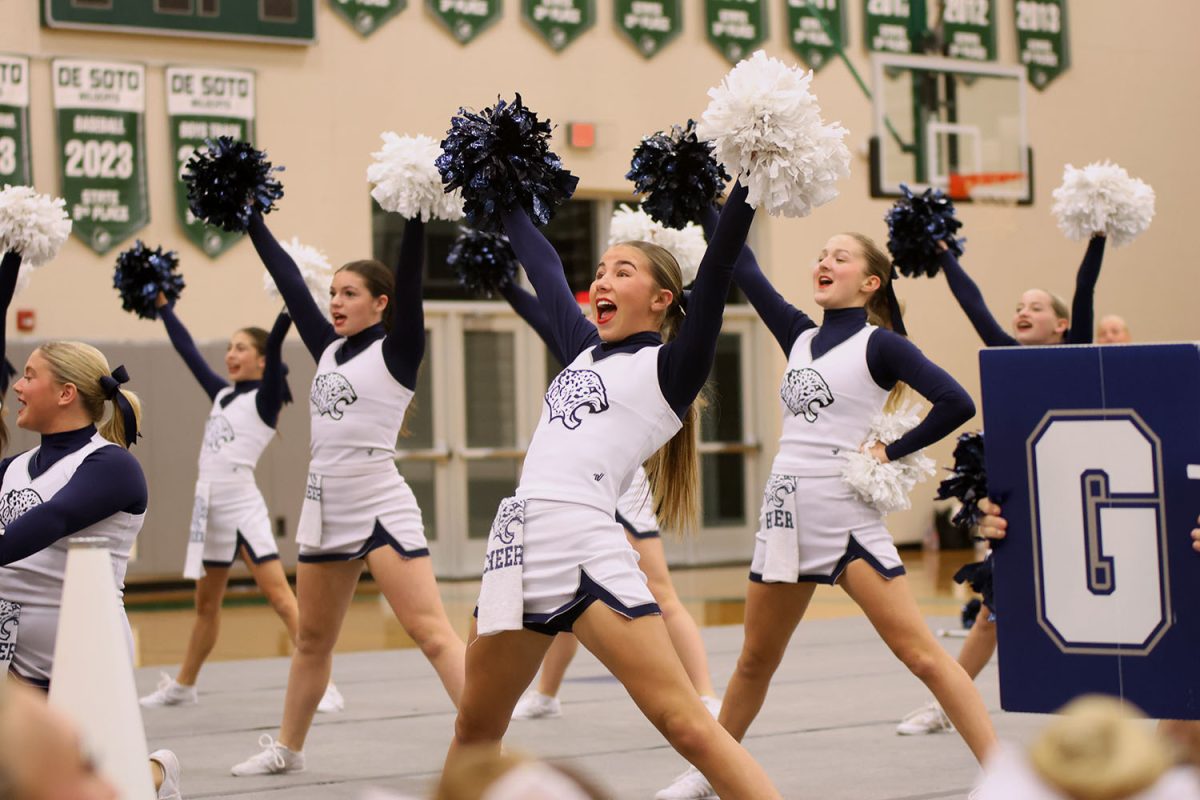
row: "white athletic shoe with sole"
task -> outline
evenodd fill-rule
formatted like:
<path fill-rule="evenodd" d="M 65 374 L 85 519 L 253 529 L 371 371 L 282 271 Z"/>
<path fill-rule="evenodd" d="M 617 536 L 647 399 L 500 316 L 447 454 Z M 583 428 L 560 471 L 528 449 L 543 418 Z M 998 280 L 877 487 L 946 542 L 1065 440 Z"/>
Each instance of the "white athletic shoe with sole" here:
<path fill-rule="evenodd" d="M 702 701 L 714 719 L 719 718 L 722 702 L 721 698 L 711 695 L 707 696 L 701 696 Z"/>
<path fill-rule="evenodd" d="M 293 751 L 277 742 L 267 733 L 259 737 L 259 745 L 264 749 L 256 755 L 234 766 L 231 771 L 234 776 L 246 776 L 276 774 L 305 771 L 305 761 L 303 752 Z"/>
<path fill-rule="evenodd" d="M 150 753 L 149 759 L 159 764 L 163 772 L 164 778 L 157 792 L 156 800 L 181 800 L 180 782 L 181 778 L 181 768 L 177 757 L 172 750 L 161 749 Z"/>
<path fill-rule="evenodd" d="M 952 724 L 938 703 L 930 702 L 905 716 L 895 729 L 898 735 L 918 735 L 951 732 L 955 729 Z"/>
<path fill-rule="evenodd" d="M 694 767 L 690 767 L 676 779 L 671 785 L 655 794 L 655 800 L 719 800 L 709 781 Z"/>
<path fill-rule="evenodd" d="M 321 713 L 334 713 L 343 711 L 345 707 L 345 701 L 340 692 L 331 681 L 327 686 L 326 690 L 319 703 L 317 711 Z"/>
<path fill-rule="evenodd" d="M 162 672 L 157 690 L 146 696 L 140 698 L 139 703 L 144 707 L 159 707 L 196 704 L 198 700 L 197 690 L 195 686 L 185 686 L 176 682 L 168 673 Z"/>
<path fill-rule="evenodd" d="M 511 717 L 514 720 L 526 720 L 558 718 L 562 716 L 561 704 L 557 698 L 546 695 L 535 690 L 531 690 L 522 696 L 515 707 Z"/>

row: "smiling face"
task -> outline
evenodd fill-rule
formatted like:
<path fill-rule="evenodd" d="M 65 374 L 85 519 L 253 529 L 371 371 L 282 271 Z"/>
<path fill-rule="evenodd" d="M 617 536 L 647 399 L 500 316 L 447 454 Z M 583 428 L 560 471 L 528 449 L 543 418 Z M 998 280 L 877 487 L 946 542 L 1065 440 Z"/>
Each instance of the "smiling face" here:
<path fill-rule="evenodd" d="M 820 253 L 813 269 L 813 285 L 814 299 L 824 310 L 865 306 L 870 298 L 881 287 L 881 279 L 876 275 L 870 273 L 864 248 L 854 237 L 840 233 L 830 239 Z"/>
<path fill-rule="evenodd" d="M 386 295 L 376 296 L 372 295 L 363 276 L 348 269 L 340 269 L 333 277 L 330 292 L 330 309 L 333 326 L 338 336 L 351 336 L 381 321 L 389 300 Z"/>
<path fill-rule="evenodd" d="M 593 318 L 603 341 L 620 341 L 636 333 L 646 331 L 660 332 L 666 312 L 672 305 L 674 294 L 658 284 L 649 258 L 641 249 L 629 244 L 618 244 L 609 248 L 602 257 L 589 291 L 589 301 Z"/>
<path fill-rule="evenodd" d="M 34 350 L 26 363 L 22 377 L 14 384 L 13 390 L 18 402 L 17 423 L 19 427 L 36 432 L 52 430 L 61 412 L 78 397 L 75 385 L 60 383 L 54 375 L 48 362 L 38 350 Z"/>
<path fill-rule="evenodd" d="M 244 381 L 261 380 L 263 371 L 265 367 L 265 358 L 258 350 L 256 343 L 251 335 L 243 330 L 239 330 L 231 338 L 225 356 L 225 362 L 230 379 L 235 382 Z"/>
<path fill-rule="evenodd" d="M 1054 307 L 1053 299 L 1049 293 L 1040 289 L 1030 289 L 1023 293 L 1012 322 L 1014 337 L 1022 346 L 1060 344 L 1069 324 L 1065 317 L 1061 317 Z"/>

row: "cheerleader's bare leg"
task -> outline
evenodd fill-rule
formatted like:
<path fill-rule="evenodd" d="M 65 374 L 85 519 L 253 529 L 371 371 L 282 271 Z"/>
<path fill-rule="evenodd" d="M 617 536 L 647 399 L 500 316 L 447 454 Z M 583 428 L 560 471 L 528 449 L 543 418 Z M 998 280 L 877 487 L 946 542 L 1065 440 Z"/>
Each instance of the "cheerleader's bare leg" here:
<path fill-rule="evenodd" d="M 405 558 L 390 547 L 380 547 L 370 552 L 366 559 L 369 568 L 399 622 L 433 666 L 452 701 L 458 706 L 462 694 L 464 679 L 464 643 L 449 622 L 437 586 L 432 567 L 431 559 L 427 557 Z"/>
<path fill-rule="evenodd" d="M 497 750 L 511 720 L 512 712 L 522 694 L 532 681 L 553 639 L 543 634 L 527 630 L 507 631 L 483 637 L 477 636 L 476 625 L 473 620 L 465 661 L 465 682 L 455 724 L 455 732 L 446 760 L 447 770 L 463 747 L 494 746 Z"/>
<path fill-rule="evenodd" d="M 553 641 L 546 654 L 538 678 L 538 692 L 549 697 L 556 697 L 559 691 L 567 669 L 575 656 L 579 646 L 577 638 L 573 634 L 567 633 L 561 633 L 553 636 Z"/>
<path fill-rule="evenodd" d="M 848 565 L 839 582 L 848 594 L 861 608 L 886 644 L 914 675 L 926 684 L 977 759 L 982 761 L 996 745 L 995 732 L 980 693 L 963 667 L 940 646 L 927 626 L 905 577 L 885 578 L 859 558 Z"/>
<path fill-rule="evenodd" d="M 215 645 L 219 634 L 221 608 L 229 576 L 229 567 L 206 567 L 204 575 L 196 581 L 195 600 L 196 615 L 184 657 L 175 681 L 184 686 L 194 686 L 201 668 Z"/>
<path fill-rule="evenodd" d="M 299 608 L 299 621 L 296 648 L 292 657 L 278 742 L 293 751 L 302 751 L 316 710 L 330 680 L 333 651 L 363 566 L 362 560 L 300 563 L 297 568 L 297 597 Z"/>
<path fill-rule="evenodd" d="M 298 625 L 298 605 L 281 563 L 278 559 L 271 559 L 257 564 L 243 546 L 241 552 L 242 559 L 247 565 L 259 589 L 285 626 L 292 644 L 296 644 Z"/>
<path fill-rule="evenodd" d="M 815 583 L 766 583 L 750 582 L 747 588 L 743 647 L 725 693 L 719 718 L 720 723 L 736 740 L 741 741 L 764 703 L 772 678 L 779 666 L 792 636 L 807 609 L 815 590 Z"/>
<path fill-rule="evenodd" d="M 981 605 L 978 615 L 964 642 L 958 657 L 958 662 L 972 679 L 976 678 L 990 660 L 997 647 L 996 625 L 990 618 L 993 611 L 986 605 Z"/>
<path fill-rule="evenodd" d="M 629 619 L 616 613 L 600 602 L 594 602 L 574 623 L 574 631 L 582 644 L 597 657 L 624 686 L 643 713 L 677 751 L 703 773 L 723 800 L 762 800 L 781 797 L 759 764 L 714 720 L 701 701 L 671 644 L 665 624 L 658 615 Z"/>

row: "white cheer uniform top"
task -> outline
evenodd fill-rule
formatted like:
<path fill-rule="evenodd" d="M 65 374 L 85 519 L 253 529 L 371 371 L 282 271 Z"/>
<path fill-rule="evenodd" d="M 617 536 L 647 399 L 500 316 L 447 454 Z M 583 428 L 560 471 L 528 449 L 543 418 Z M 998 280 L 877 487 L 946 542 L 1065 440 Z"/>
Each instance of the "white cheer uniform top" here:
<path fill-rule="evenodd" d="M 58 540 L 50 546 L 24 559 L 0 568 L 0 598 L 24 604 L 58 607 L 61 600 L 69 542 L 75 537 L 102 537 L 108 541 L 118 596 L 122 596 L 127 565 L 135 539 L 143 524 L 146 515 L 118 512 L 90 526 Z M 63 457 L 36 478 L 29 478 L 30 461 L 40 448 L 36 448 L 16 456 L 9 464 L 0 487 L 0 522 L 5 526 L 34 507 L 50 499 L 66 485 L 87 456 L 101 448 L 117 446 L 97 433 L 80 449 Z"/>
<path fill-rule="evenodd" d="M 234 387 L 226 387 L 215 395 L 212 409 L 205 424 L 204 437 L 199 458 L 199 480 L 209 482 L 234 479 L 238 473 L 252 474 L 261 455 L 275 434 L 275 430 L 262 421 L 257 409 L 257 389 L 237 394 L 224 408 L 220 401 L 234 392 Z"/>
<path fill-rule="evenodd" d="M 811 345 L 820 328 L 807 329 L 795 341 L 791 349 L 780 392 L 783 409 L 783 423 L 779 450 L 772 467 L 772 473 L 809 477 L 840 475 L 845 465 L 843 452 L 860 450 L 870 430 L 873 416 L 881 412 L 890 392 L 876 384 L 867 365 L 866 348 L 875 326 L 868 325 L 815 360 L 812 356 Z"/>
<path fill-rule="evenodd" d="M 342 364 L 337 364 L 334 354 L 346 339 L 338 339 L 325 349 L 318 363 L 310 394 L 311 436 L 311 472 L 319 475 L 353 476 L 394 469 L 395 447 L 405 414 L 415 392 L 396 381 L 387 368 L 382 355 L 382 339 L 371 342 L 366 349 Z"/>
<path fill-rule="evenodd" d="M 662 393 L 658 375 L 659 346 L 647 346 L 631 353 L 615 353 L 594 361 L 592 347 L 583 352 L 553 380 L 546 393 L 541 417 L 529 446 L 516 496 L 522 499 L 544 499 L 586 504 L 612 515 L 623 492 L 628 488 L 636 470 L 683 426 Z"/>

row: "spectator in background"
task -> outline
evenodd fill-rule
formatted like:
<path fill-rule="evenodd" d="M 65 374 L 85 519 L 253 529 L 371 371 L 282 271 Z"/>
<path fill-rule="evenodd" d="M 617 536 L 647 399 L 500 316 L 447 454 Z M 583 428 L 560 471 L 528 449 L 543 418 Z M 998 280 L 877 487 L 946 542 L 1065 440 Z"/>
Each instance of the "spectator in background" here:
<path fill-rule="evenodd" d="M 1115 315 L 1107 315 L 1099 321 L 1096 333 L 1095 342 L 1100 344 L 1130 343 L 1132 339 L 1128 326 L 1122 317 Z"/>

